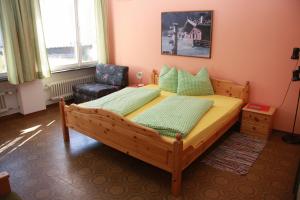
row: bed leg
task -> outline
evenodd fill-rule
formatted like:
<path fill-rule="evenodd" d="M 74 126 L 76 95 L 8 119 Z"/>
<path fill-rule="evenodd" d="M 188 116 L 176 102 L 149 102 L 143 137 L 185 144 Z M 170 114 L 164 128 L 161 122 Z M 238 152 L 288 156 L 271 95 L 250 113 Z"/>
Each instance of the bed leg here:
<path fill-rule="evenodd" d="M 67 126 L 66 127 L 65 111 L 65 103 L 64 98 L 61 98 L 59 103 L 61 118 L 62 125 L 62 129 L 64 140 L 65 142 L 69 142 L 69 130 Z"/>
<path fill-rule="evenodd" d="M 172 187 L 171 185 L 172 194 L 175 196 L 179 196 L 181 191 L 182 172 L 182 157 L 183 147 L 183 143 L 181 139 L 181 135 L 179 134 L 176 135 L 176 140 L 173 144 L 173 162 L 172 181 Z"/>

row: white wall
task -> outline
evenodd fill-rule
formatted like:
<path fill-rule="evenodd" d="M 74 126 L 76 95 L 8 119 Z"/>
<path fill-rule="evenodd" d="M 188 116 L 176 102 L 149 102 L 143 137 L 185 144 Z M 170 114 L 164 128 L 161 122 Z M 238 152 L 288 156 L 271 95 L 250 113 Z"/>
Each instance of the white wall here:
<path fill-rule="evenodd" d="M 0 92 L 5 91 L 12 91 L 15 93 L 6 96 L 6 101 L 7 105 L 10 109 L 9 111 L 4 113 L 0 113 L 0 117 L 3 116 L 8 115 L 19 112 L 25 115 L 31 113 L 46 109 L 46 105 L 56 103 L 56 101 L 49 101 L 49 92 L 44 86 L 49 83 L 64 80 L 75 78 L 92 74 L 95 74 L 95 68 L 91 68 L 87 69 L 77 70 L 71 71 L 52 74 L 51 78 L 29 82 L 16 86 L 12 85 L 7 82 L 0 83 Z"/>
<path fill-rule="evenodd" d="M 43 84 L 41 80 L 34 80 L 36 81 L 27 82 L 23 84 L 18 85 L 17 88 L 17 97 L 20 109 L 19 112 L 25 115 L 31 113 L 43 110 L 47 109 L 46 108 L 46 104 L 45 99 L 44 88 Z"/>

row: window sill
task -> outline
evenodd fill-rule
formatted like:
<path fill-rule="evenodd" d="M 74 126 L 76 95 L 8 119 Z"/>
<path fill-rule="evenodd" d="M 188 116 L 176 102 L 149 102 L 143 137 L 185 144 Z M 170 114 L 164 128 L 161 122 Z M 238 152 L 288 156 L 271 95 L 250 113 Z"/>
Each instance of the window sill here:
<path fill-rule="evenodd" d="M 51 71 L 51 74 L 61 73 L 66 72 L 73 71 L 82 70 L 89 69 L 97 67 L 95 65 L 93 66 L 88 66 L 82 67 L 72 68 L 59 70 Z M 7 76 L 0 76 L 0 82 L 7 82 L 8 80 Z"/>
<path fill-rule="evenodd" d="M 83 70 L 88 69 L 94 68 L 97 66 L 94 65 L 92 66 L 79 67 L 75 68 L 63 69 L 55 70 L 51 71 L 51 74 L 61 73 L 71 71 Z"/>

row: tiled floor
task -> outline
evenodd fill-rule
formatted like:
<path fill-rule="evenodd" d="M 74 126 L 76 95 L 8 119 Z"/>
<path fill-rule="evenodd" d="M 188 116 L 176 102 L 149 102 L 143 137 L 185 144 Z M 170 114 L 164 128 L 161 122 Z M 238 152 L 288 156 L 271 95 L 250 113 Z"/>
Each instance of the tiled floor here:
<path fill-rule="evenodd" d="M 85 136 L 71 131 L 71 141 L 69 145 L 64 144 L 60 129 L 59 111 L 57 106 L 52 106 L 45 111 L 25 116 L 16 116 L 12 118 L 0 119 L 0 171 L 5 170 L 9 172 L 12 189 L 25 200 L 44 199 L 82 200 L 97 199 L 129 199 L 133 200 L 148 199 L 173 199 L 170 193 L 170 174 L 121 153 Z M 292 190 L 294 180 L 300 155 L 300 146 L 288 145 L 281 141 L 280 134 L 276 133 L 271 138 L 262 154 L 246 176 L 240 176 L 227 172 L 221 171 L 205 165 L 198 159 L 183 173 L 183 190 L 182 195 L 179 199 L 279 199 L 286 200 L 293 199 Z"/>

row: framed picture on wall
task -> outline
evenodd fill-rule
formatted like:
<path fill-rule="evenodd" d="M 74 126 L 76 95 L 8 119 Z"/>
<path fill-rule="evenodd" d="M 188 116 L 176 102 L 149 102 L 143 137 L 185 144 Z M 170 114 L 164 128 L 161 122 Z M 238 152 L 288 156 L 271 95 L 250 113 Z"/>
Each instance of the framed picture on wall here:
<path fill-rule="evenodd" d="M 212 33 L 213 11 L 184 11 L 180 12 L 163 12 L 161 15 L 161 53 L 164 55 L 169 55 L 186 56 L 204 58 L 210 58 L 211 56 Z"/>

